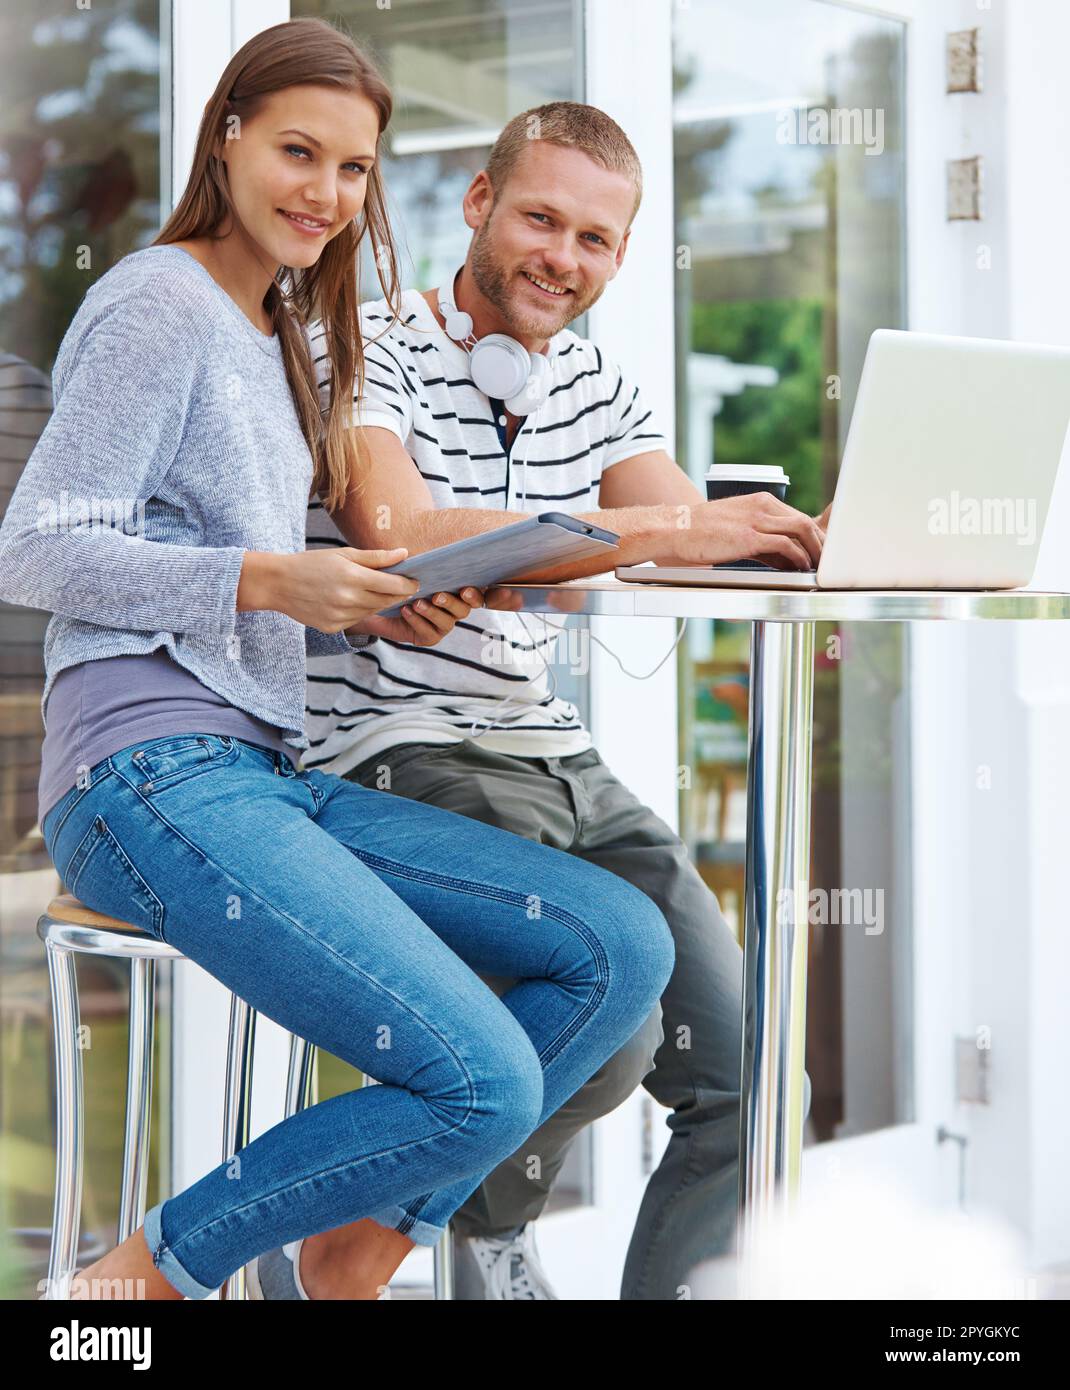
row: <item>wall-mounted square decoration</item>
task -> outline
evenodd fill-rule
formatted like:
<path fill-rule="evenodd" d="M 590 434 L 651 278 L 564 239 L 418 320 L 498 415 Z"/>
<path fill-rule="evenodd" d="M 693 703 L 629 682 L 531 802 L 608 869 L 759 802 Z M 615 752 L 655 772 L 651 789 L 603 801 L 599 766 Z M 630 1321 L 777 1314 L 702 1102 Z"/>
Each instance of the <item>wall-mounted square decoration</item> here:
<path fill-rule="evenodd" d="M 947 37 L 947 93 L 982 92 L 983 67 L 981 47 L 981 29 L 976 28 L 949 33 Z"/>
<path fill-rule="evenodd" d="M 980 1047 L 974 1037 L 956 1037 L 955 1043 L 956 1096 L 960 1103 L 990 1104 L 990 1049 Z"/>
<path fill-rule="evenodd" d="M 983 220 L 983 160 L 980 155 L 964 159 L 948 161 L 947 170 L 947 220 Z"/>

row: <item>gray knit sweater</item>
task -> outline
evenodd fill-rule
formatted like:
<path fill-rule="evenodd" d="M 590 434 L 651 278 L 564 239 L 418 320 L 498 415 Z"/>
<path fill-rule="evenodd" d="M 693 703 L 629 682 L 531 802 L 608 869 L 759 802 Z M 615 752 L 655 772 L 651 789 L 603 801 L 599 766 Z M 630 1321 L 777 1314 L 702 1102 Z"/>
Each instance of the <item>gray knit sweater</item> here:
<path fill-rule="evenodd" d="M 22 473 L 0 528 L 0 599 L 53 612 L 45 637 L 42 713 L 56 674 L 75 663 L 109 656 L 148 653 L 164 645 L 175 660 L 236 707 L 281 728 L 287 744 L 304 750 L 305 656 L 355 651 L 372 639 L 322 633 L 275 611 L 235 612 L 236 594 L 245 549 L 293 553 L 305 549 L 306 512 L 313 467 L 287 384 L 279 339 L 263 335 L 200 264 L 177 246 L 158 246 L 131 253 L 90 287 L 61 344 L 53 374 L 54 410 Z"/>

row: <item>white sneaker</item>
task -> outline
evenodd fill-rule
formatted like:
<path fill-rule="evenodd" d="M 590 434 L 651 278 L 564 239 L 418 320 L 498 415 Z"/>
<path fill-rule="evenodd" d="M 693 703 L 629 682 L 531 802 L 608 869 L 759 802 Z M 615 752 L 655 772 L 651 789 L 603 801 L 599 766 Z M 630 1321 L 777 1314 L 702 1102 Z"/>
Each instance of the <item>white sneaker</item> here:
<path fill-rule="evenodd" d="M 516 1235 L 497 1238 L 491 1237 L 454 1238 L 456 1295 L 459 1300 L 558 1300 L 539 1261 L 535 1247 L 534 1223 L 525 1223 Z"/>

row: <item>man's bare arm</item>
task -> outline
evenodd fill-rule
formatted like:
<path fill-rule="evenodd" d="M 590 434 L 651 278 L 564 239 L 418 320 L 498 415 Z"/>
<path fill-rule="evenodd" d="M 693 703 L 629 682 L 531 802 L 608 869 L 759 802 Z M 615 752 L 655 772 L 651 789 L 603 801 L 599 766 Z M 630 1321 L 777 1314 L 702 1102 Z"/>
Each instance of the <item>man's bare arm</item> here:
<path fill-rule="evenodd" d="M 355 489 L 332 519 L 354 547 L 378 549 L 403 546 L 415 554 L 527 519 L 527 513 L 502 509 L 478 508 L 436 508 L 427 485 L 397 435 L 383 427 L 369 426 L 364 431 L 371 462 L 359 489 Z M 549 583 L 603 572 L 609 564 L 639 563 L 651 557 L 662 538 L 668 533 L 676 511 L 669 507 L 636 506 L 579 513 L 581 519 L 621 535 L 621 546 L 608 561 L 605 555 L 541 571 L 533 577 Z"/>
<path fill-rule="evenodd" d="M 678 525 L 687 506 L 710 506 L 692 480 L 665 451 L 651 451 L 619 462 L 605 472 L 600 491 L 600 503 L 607 508 L 635 506 L 653 502 L 673 504 Z M 814 521 L 823 531 L 827 530 L 832 505 L 831 501 Z"/>
<path fill-rule="evenodd" d="M 607 483 L 620 469 L 645 478 L 636 505 L 615 505 L 577 514 L 580 519 L 618 533 L 622 542 L 609 561 L 602 555 L 526 575 L 526 582 L 555 582 L 604 572 L 608 564 L 635 564 L 649 560 L 684 563 L 710 563 L 759 555 L 787 567 L 808 567 L 820 554 L 821 534 L 814 522 L 766 493 L 717 503 L 707 503 L 673 461 L 660 451 L 622 462 L 608 471 L 600 500 L 604 502 Z M 405 547 L 414 554 L 525 519 L 526 513 L 486 508 L 435 508 L 429 489 L 397 435 L 387 428 L 368 426 L 364 432 L 370 458 L 369 470 L 333 519 L 349 542 L 357 548 Z M 663 460 L 652 475 L 642 464 L 653 459 Z M 653 501 L 657 489 L 670 494 L 664 501 Z"/>

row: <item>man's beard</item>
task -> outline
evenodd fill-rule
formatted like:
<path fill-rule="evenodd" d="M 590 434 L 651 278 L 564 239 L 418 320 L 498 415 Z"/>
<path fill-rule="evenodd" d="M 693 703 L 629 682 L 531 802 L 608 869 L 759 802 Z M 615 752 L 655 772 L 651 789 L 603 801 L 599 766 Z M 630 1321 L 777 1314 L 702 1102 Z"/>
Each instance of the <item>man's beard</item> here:
<path fill-rule="evenodd" d="M 548 324 L 546 318 L 530 315 L 522 304 L 518 304 L 513 278 L 505 272 L 495 257 L 487 234 L 490 224 L 489 220 L 476 236 L 472 249 L 471 264 L 473 279 L 478 290 L 489 303 L 493 304 L 506 322 L 512 335 L 549 339 L 581 315 L 600 298 L 605 286 L 585 299 L 576 291 L 563 297 L 557 320 Z"/>

